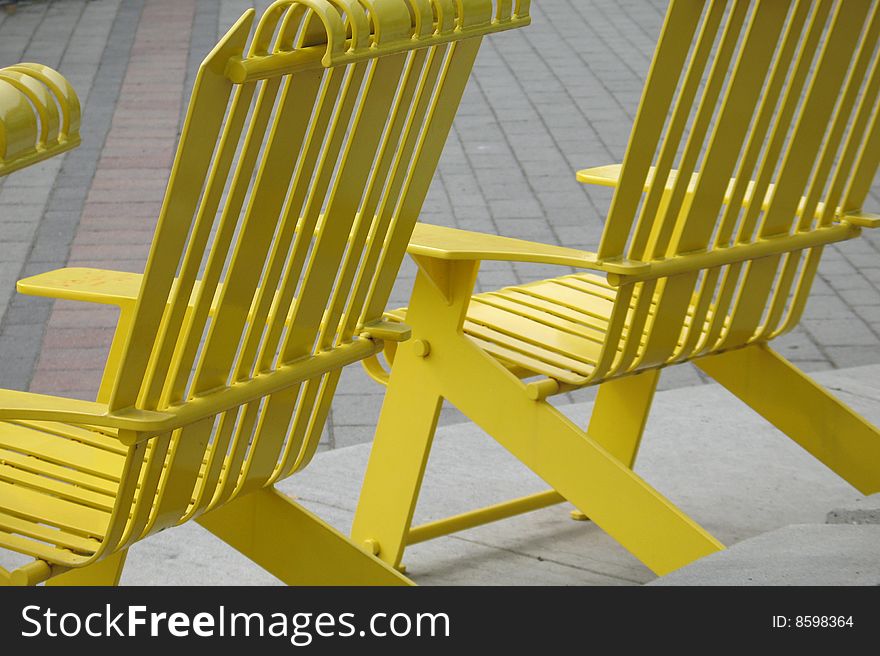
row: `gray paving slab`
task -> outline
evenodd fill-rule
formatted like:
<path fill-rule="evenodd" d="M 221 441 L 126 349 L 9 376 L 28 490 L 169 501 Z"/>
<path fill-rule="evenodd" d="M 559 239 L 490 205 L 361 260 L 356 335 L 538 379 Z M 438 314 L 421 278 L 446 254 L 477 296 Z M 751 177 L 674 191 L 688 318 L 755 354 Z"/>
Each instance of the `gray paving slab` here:
<path fill-rule="evenodd" d="M 741 542 L 722 552 L 711 555 L 647 584 L 654 586 L 775 586 L 796 585 L 849 586 L 853 585 L 874 586 L 880 585 L 880 560 L 877 546 L 880 542 L 880 525 L 818 525 L 794 525 L 781 528 Z"/>
<path fill-rule="evenodd" d="M 829 512 L 872 510 L 880 507 L 880 494 L 865 498 L 716 384 L 659 392 L 650 417 L 636 471 L 724 543 L 732 546 L 792 524 L 824 524 Z M 561 505 L 413 546 L 404 557 L 410 574 L 422 585 L 501 585 L 635 585 L 655 580 L 655 576 L 594 524 L 569 520 L 569 506 Z M 415 520 L 417 524 L 547 488 L 544 484 L 473 425 L 461 424 L 439 429 Z M 123 579 L 124 584 L 273 584 L 278 582 L 192 523 L 154 536 L 133 547 Z M 282 489 L 345 533 L 350 527 L 370 446 L 358 445 L 318 454 L 309 468 L 279 485 Z M 818 373 L 816 377 L 871 421 L 880 423 L 880 365 Z M 862 582 L 847 565 L 813 580 L 808 567 L 798 565 L 820 549 L 829 532 L 780 533 L 778 570 L 791 561 L 788 583 Z M 880 555 L 880 543 L 870 531 L 859 534 L 840 531 L 837 545 L 861 543 L 857 535 L 867 535 L 875 557 Z M 564 409 L 576 421 L 586 422 L 591 404 L 573 404 Z"/>

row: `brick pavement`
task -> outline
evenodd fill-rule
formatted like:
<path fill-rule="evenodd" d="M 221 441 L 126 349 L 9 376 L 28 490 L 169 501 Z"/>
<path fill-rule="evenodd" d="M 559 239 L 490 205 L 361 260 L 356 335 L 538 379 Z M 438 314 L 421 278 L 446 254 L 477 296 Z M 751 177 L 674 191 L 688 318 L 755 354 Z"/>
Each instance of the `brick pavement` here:
<path fill-rule="evenodd" d="M 244 0 L 33 0 L 8 17 L 0 13 L 0 66 L 31 59 L 61 68 L 84 99 L 84 146 L 0 183 L 0 386 L 93 397 L 113 325 L 114 314 L 12 294 L 16 278 L 68 264 L 142 270 L 184 109 L 198 63 L 223 31 L 252 3 Z M 533 26 L 487 39 L 424 208 L 423 221 L 587 248 L 596 247 L 610 196 L 608 190 L 583 187 L 574 181 L 573 170 L 620 160 L 663 13 L 663 1 L 543 0 L 533 4 Z M 795 332 L 775 342 L 785 355 L 810 370 L 880 362 L 880 230 L 857 241 L 828 248 L 803 323 Z M 331 447 L 366 441 L 372 436 L 383 392 L 356 367 L 344 373 L 324 444 Z M 565 273 L 554 267 L 486 262 L 478 282 L 481 290 Z M 704 382 L 691 366 L 664 371 L 661 386 L 674 387 Z M 405 304 L 416 268 L 407 262 L 395 288 L 391 304 Z M 869 201 L 875 212 L 880 204 L 880 185 L 875 184 Z M 442 423 L 462 419 L 454 409 L 444 408 Z"/>

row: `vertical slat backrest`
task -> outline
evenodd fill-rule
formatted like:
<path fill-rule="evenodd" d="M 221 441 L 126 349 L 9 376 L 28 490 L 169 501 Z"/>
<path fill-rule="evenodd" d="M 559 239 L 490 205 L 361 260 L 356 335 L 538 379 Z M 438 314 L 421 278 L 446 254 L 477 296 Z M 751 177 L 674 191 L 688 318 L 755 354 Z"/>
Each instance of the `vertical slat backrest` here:
<path fill-rule="evenodd" d="M 861 207 L 880 160 L 880 122 L 878 118 L 880 8 L 877 0 L 779 0 L 775 2 L 671 0 L 650 69 L 599 250 L 601 258 L 628 258 L 647 262 L 824 228 Z M 771 337 L 791 327 L 800 316 L 822 249 L 813 249 L 632 285 L 628 335 L 622 326 L 614 344 L 614 371 L 659 364 Z"/>
<path fill-rule="evenodd" d="M 369 342 L 363 327 L 381 317 L 483 35 L 528 23 L 528 2 L 477 0 L 279 0 L 260 19 L 247 56 L 243 51 L 254 13 L 248 11 L 204 63 L 197 80 L 122 363 L 110 402 L 111 408 L 178 409 L 321 358 Z M 153 438 L 136 454 L 139 489 L 122 543 L 208 510 L 248 490 L 268 484 L 305 466 L 317 447 L 342 365 L 327 365 L 299 382 Z"/>

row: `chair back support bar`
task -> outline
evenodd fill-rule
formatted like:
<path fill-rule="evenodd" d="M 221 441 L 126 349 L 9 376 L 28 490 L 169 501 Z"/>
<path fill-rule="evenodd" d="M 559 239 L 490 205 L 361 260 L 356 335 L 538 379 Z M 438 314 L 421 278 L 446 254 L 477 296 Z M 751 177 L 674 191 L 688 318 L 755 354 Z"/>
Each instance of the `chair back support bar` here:
<path fill-rule="evenodd" d="M 772 249 L 754 248 L 755 258 L 696 271 L 691 267 L 678 275 L 624 284 L 619 293 L 597 377 L 670 363 L 767 340 L 793 328 L 801 316 L 824 244 L 854 235 L 859 227 L 839 236 L 831 229 L 861 208 L 880 161 L 880 56 L 880 3 L 795 0 L 788 2 L 703 2 L 696 0 L 672 0 L 655 52 L 598 253 L 601 259 L 670 264 L 691 256 L 772 241 Z"/>

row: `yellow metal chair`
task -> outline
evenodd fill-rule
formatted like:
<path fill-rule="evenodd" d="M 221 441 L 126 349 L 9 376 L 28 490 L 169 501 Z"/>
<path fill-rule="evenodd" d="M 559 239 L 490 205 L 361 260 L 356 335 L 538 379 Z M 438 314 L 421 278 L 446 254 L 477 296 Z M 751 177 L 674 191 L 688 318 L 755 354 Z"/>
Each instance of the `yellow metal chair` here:
<path fill-rule="evenodd" d="M 615 191 L 597 253 L 419 224 L 408 249 L 420 268 L 409 307 L 388 315 L 412 327 L 413 339 L 385 352 L 393 366 L 352 534 L 390 564 L 399 564 L 404 546 L 567 499 L 656 573 L 668 572 L 724 547 L 631 470 L 661 368 L 690 360 L 866 495 L 880 489 L 880 432 L 775 352 L 767 343 L 799 322 L 824 246 L 858 236 L 861 228 L 880 226 L 880 218 L 860 211 L 880 160 L 880 57 L 877 52 L 880 17 L 878 2 L 713 2 L 671 1 L 648 76 L 623 164 L 581 171 L 581 181 L 612 186 Z M 415 528 L 411 522 L 442 400 L 448 399 L 554 489 Z M 471 296 L 481 259 L 536 262 L 594 270 Z M 550 395 L 601 383 L 588 429 L 581 429 L 547 402 Z M 375 358 L 364 364 L 383 383 L 387 376 Z"/>
<path fill-rule="evenodd" d="M 380 351 L 384 341 L 406 339 L 408 329 L 381 317 L 483 35 L 528 24 L 528 2 L 479 0 L 283 0 L 272 5 L 259 21 L 247 55 L 243 54 L 255 12 L 248 10 L 205 60 L 199 72 L 144 275 L 87 269 L 63 269 L 18 282 L 23 293 L 119 306 L 120 317 L 96 403 L 11 391 L 0 394 L 0 546 L 34 557 L 30 563 L 0 578 L 12 583 L 117 583 L 128 547 L 150 534 L 193 519 L 284 581 L 302 584 L 407 584 L 409 580 L 273 488 L 273 483 L 304 468 L 315 453 L 342 368 Z"/>

